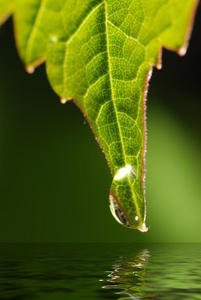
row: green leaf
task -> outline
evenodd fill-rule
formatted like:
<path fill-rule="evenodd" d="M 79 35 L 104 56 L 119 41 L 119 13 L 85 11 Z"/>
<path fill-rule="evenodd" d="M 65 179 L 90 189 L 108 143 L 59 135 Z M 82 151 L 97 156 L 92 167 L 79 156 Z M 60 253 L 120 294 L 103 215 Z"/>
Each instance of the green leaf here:
<path fill-rule="evenodd" d="M 15 8 L 16 0 L 0 0 L 0 25 L 7 19 L 14 10 Z"/>
<path fill-rule="evenodd" d="M 181 55 L 185 53 L 187 45 L 194 13 L 197 5 L 197 0 L 153 0 L 86 0 L 18 0 L 14 16 L 17 46 L 21 57 L 27 68 L 28 72 L 32 72 L 36 66 L 46 60 L 48 78 L 53 88 L 63 101 L 73 99 L 85 115 L 107 158 L 113 177 L 109 198 L 111 210 L 117 221 L 126 226 L 144 231 L 148 231 L 145 224 L 146 213 L 144 180 L 145 174 L 144 160 L 146 144 L 145 104 L 147 85 L 151 74 L 152 66 L 161 67 L 161 47 L 175 50 Z"/>

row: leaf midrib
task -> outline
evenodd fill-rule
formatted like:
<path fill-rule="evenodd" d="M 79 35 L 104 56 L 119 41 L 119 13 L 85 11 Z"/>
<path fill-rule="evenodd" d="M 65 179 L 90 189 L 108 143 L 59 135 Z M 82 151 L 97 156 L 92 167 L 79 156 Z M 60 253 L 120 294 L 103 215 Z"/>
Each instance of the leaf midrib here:
<path fill-rule="evenodd" d="M 109 40 L 108 27 L 108 23 L 110 23 L 110 21 L 108 21 L 107 4 L 107 0 L 105 0 L 105 18 L 106 32 L 107 50 L 108 58 L 109 76 L 110 81 L 111 91 L 112 100 L 116 116 L 118 129 L 121 142 L 122 149 L 123 153 L 123 156 L 125 167 L 127 164 L 125 150 L 123 141 L 122 137 L 122 133 L 119 121 L 118 113 L 117 108 L 115 102 L 113 90 L 113 82 L 111 68 L 110 54 L 109 45 Z M 133 196 L 133 200 L 134 200 L 137 213 L 138 216 L 140 216 L 142 222 L 142 219 L 139 208 L 136 198 L 136 196 L 132 188 L 131 189 L 131 191 Z M 127 178 L 130 186 L 131 188 L 132 186 L 132 184 L 130 180 L 130 178 L 127 174 Z"/>

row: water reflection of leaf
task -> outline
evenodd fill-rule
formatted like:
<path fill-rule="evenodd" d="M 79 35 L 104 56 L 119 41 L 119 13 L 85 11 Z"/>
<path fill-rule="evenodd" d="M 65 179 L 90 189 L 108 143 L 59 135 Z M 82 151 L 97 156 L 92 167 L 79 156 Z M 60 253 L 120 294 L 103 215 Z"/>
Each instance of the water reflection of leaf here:
<path fill-rule="evenodd" d="M 109 279 L 107 281 L 112 283 L 103 287 L 105 289 L 117 289 L 122 291 L 115 292 L 115 294 L 120 295 L 120 300 L 129 299 L 153 299 L 161 296 L 155 293 L 154 288 L 150 288 L 148 281 L 150 285 L 150 283 L 148 272 L 148 267 L 150 254 L 147 249 L 143 249 L 138 252 L 133 256 L 125 257 L 121 257 L 112 267 L 113 270 L 108 274 Z"/>

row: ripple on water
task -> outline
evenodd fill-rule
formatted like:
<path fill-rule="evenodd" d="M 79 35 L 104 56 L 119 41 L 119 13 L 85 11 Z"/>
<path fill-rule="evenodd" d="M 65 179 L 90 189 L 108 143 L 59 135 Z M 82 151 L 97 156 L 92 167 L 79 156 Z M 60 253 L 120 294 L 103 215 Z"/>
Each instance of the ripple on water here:
<path fill-rule="evenodd" d="M 39 244 L 24 245 L 1 244 L 0 251 L 0 300 L 10 299 L 14 300 L 37 299 L 117 299 L 179 299 L 201 299 L 201 244 L 149 244 L 145 246 L 141 244 L 54 244 L 37 245 Z"/>

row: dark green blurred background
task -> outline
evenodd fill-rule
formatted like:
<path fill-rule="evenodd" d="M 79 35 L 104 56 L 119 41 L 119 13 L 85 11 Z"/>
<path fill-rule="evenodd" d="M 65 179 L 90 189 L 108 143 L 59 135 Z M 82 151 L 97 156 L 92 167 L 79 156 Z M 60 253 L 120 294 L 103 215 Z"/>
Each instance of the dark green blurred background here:
<path fill-rule="evenodd" d="M 201 135 L 201 109 L 201 10 L 199 6 L 190 46 L 186 56 L 181 58 L 174 53 L 163 50 L 163 69 L 159 71 L 155 70 L 150 85 L 147 106 L 148 128 L 146 196 L 147 200 L 147 225 L 151 227 L 147 233 L 143 233 L 123 227 L 116 222 L 109 211 L 108 196 L 112 178 L 104 156 L 82 114 L 72 101 L 62 105 L 50 87 L 46 77 L 44 65 L 38 68 L 33 75 L 27 75 L 18 57 L 14 44 L 12 23 L 10 19 L 0 30 L 0 242 L 161 242 L 201 242 L 201 161 L 200 157 Z"/>

